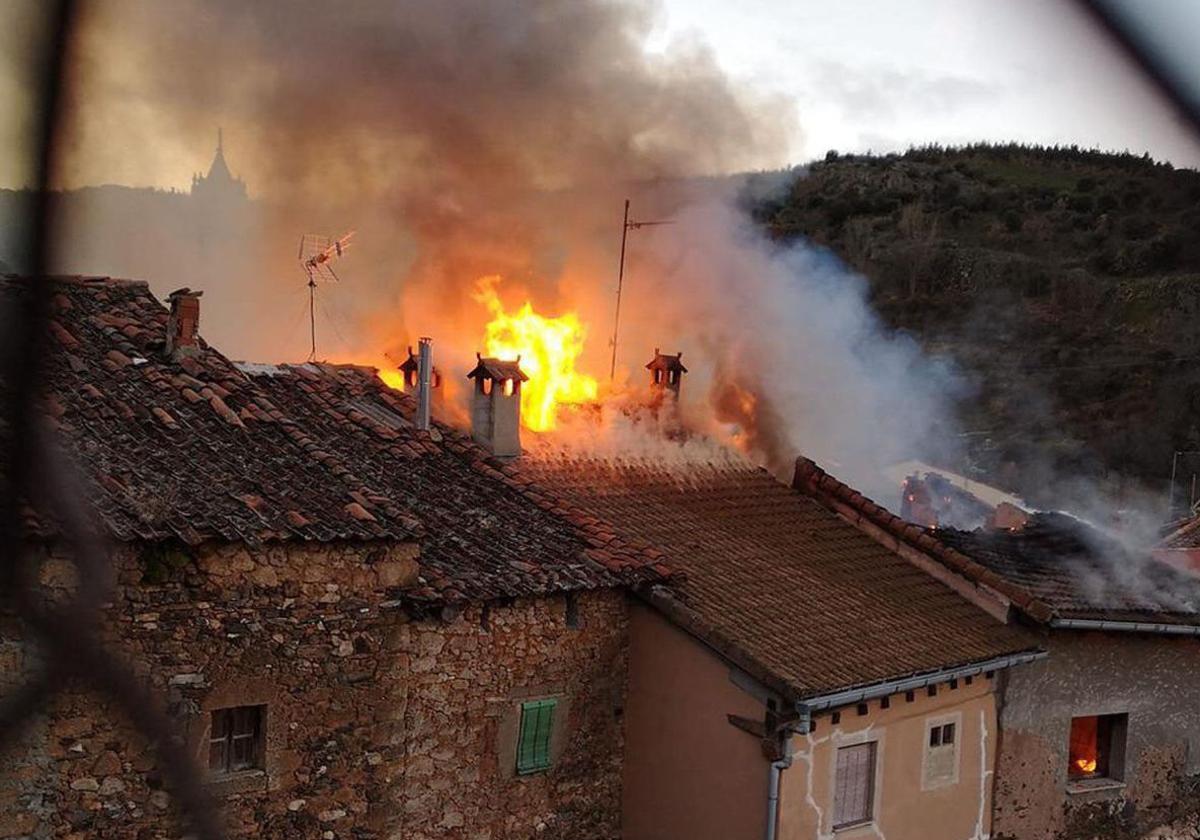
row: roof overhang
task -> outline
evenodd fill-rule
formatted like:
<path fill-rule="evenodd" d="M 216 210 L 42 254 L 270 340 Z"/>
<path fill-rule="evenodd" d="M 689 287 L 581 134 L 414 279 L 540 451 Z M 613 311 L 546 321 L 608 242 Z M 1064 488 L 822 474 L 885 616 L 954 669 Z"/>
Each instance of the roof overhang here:
<path fill-rule="evenodd" d="M 1045 650 L 1029 650 L 967 664 L 914 675 L 806 698 L 796 702 L 795 707 L 805 718 L 812 713 L 832 709 L 921 688 L 931 685 L 1003 669 L 1043 659 L 1048 655 Z"/>
<path fill-rule="evenodd" d="M 1090 630 L 1114 632 L 1126 632 L 1184 636 L 1200 636 L 1200 626 L 1196 625 L 1162 623 L 1158 622 L 1121 621 L 1102 619 L 1088 619 L 1054 618 L 1047 625 L 1052 629 Z"/>

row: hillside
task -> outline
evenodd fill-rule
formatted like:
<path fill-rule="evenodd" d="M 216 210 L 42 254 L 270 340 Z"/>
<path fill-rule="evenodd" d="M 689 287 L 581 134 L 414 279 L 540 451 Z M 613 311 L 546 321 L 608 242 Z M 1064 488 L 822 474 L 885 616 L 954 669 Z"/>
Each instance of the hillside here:
<path fill-rule="evenodd" d="M 1174 450 L 1200 450 L 1200 173 L 1130 155 L 1014 146 L 976 146 L 960 149 L 925 148 L 889 156 L 828 156 L 797 177 L 785 194 L 757 204 L 755 214 L 780 240 L 802 236 L 831 249 L 869 279 L 871 299 L 889 325 L 914 334 L 930 351 L 952 356 L 974 381 L 977 392 L 960 406 L 972 454 L 967 467 L 1047 505 L 1054 502 L 1048 476 L 1082 475 L 1122 491 L 1138 483 L 1164 493 Z M 1184 456 L 1180 463 L 1182 495 L 1186 498 L 1200 458 Z"/>

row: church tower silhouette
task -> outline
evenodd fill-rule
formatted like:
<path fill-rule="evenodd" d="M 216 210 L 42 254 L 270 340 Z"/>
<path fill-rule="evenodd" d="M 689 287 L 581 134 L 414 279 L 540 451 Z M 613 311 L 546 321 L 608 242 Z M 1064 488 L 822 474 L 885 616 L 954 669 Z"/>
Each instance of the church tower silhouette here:
<path fill-rule="evenodd" d="M 194 174 L 191 189 L 192 196 L 198 199 L 218 204 L 234 201 L 243 201 L 247 199 L 246 184 L 232 173 L 224 157 L 222 129 L 218 128 L 218 134 L 216 151 L 207 175 Z"/>

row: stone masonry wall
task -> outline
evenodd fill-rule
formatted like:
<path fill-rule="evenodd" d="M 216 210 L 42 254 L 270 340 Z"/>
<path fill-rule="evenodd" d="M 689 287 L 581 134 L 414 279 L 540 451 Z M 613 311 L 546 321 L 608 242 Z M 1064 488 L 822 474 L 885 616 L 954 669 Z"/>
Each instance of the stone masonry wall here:
<path fill-rule="evenodd" d="M 125 550 L 118 557 L 120 589 L 107 615 L 110 639 L 167 700 L 199 765 L 206 768 L 211 711 L 232 706 L 267 704 L 265 769 L 209 778 L 209 789 L 222 810 L 231 838 L 472 838 L 616 838 L 619 822 L 627 627 L 625 595 L 617 590 L 578 594 L 578 627 L 567 627 L 563 595 L 468 607 L 431 618 L 412 618 L 387 597 L 387 590 L 416 576 L 416 546 L 359 547 L 276 546 L 252 553 L 239 546 L 209 546 L 197 552 Z M 149 840 L 180 836 L 154 753 L 106 699 L 75 685 L 57 697 L 16 748 L 0 758 L 0 838 L 107 838 Z M 524 697 L 558 697 L 552 769 L 529 777 L 514 774 L 519 703 Z M 35 658 L 14 618 L 0 616 L 0 691 L 7 690 Z M 42 577 L 51 587 L 70 586 L 70 566 L 50 559 Z"/>
<path fill-rule="evenodd" d="M 1200 809 L 1196 793 L 1200 755 L 1200 639 L 1136 633 L 1085 633 L 1054 631 L 1042 638 L 1050 657 L 1000 674 L 1000 735 L 994 794 L 993 836 L 999 840 L 1039 840 L 1101 837 L 1107 840 L 1138 837 L 1147 830 Z M 1067 771 L 1070 718 L 1098 714 L 1128 714 L 1122 778 L 1111 784 L 1068 785 Z"/>

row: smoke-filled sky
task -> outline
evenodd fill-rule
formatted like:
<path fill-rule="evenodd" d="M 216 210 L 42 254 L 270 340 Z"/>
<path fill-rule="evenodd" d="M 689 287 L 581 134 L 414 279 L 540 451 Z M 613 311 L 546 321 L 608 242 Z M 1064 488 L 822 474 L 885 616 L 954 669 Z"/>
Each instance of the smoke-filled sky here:
<path fill-rule="evenodd" d="M 676 224 L 636 232 L 631 243 L 617 378 L 636 378 L 653 347 L 686 352 L 685 414 L 783 474 L 797 451 L 811 456 L 868 490 L 887 462 L 949 453 L 955 447 L 953 401 L 970 388 L 966 377 L 884 329 L 865 301 L 865 282 L 805 242 L 773 243 L 742 213 L 733 180 L 697 177 L 783 167 L 825 152 L 992 139 L 1128 148 L 1185 163 L 1200 161 L 1166 109 L 1066 5 L 1032 0 L 804 3 L 599 0 L 286 0 L 90 0 L 71 54 L 70 120 L 57 180 L 66 187 L 102 183 L 183 188 L 210 159 L 216 126 L 224 126 L 228 159 L 260 202 L 196 230 L 181 196 L 81 197 L 59 226 L 61 271 L 138 276 L 160 294 L 183 285 L 204 289 L 202 334 L 232 356 L 264 361 L 304 359 L 304 291 L 294 247 L 300 233 L 358 231 L 339 286 L 321 290 L 322 358 L 389 364 L 419 335 L 434 335 L 437 359 L 457 382 L 478 348 L 489 315 L 472 294 L 481 276 L 499 275 L 506 306 L 530 299 L 541 312 L 578 311 L 589 332 L 582 367 L 606 378 L 621 200 L 632 197 L 637 219 L 671 217 Z M 1 13 L 17 18 L 0 36 L 9 63 L 32 38 L 28 15 L 37 0 L 10 0 Z M 0 73 L 0 93 L 18 116 L 30 82 L 12 67 Z M 0 182 L 20 183 L 24 177 L 12 154 L 0 162 Z M 3 147 L 10 153 L 23 122 L 11 119 Z"/>
<path fill-rule="evenodd" d="M 1067 0 L 908 0 L 852 0 L 835 3 L 798 0 L 750 0 L 732 5 L 721 0 L 648 0 L 630 5 L 632 44 L 659 55 L 681 46 L 708 53 L 723 72 L 765 95 L 776 94 L 795 107 L 798 119 L 787 142 L 785 158 L 797 164 L 834 148 L 844 151 L 890 151 L 921 143 L 960 143 L 983 139 L 1059 143 L 1142 152 L 1186 166 L 1200 165 L 1200 147 L 1181 128 L 1139 75 L 1128 68 L 1104 37 Z M 206 165 L 213 134 L 210 125 L 182 124 L 127 101 L 124 110 L 92 129 L 90 155 L 65 174 L 69 182 L 186 187 L 192 171 Z M 0 186 L 20 185 L 28 178 L 15 151 L 25 126 L 20 105 L 30 86 L 19 65 L 23 45 L 30 43 L 30 11 L 39 8 L 38 0 L 5 0 L 0 17 L 0 101 L 7 119 L 0 127 Z M 1171 0 L 1138 4 L 1143 13 L 1181 20 L 1165 28 L 1178 33 L 1200 26 L 1200 7 Z M 107 74 L 122 81 L 138 74 L 138 51 L 123 39 L 104 59 Z M 159 6 L 169 14 L 149 16 L 167 31 L 140 26 L 133 29 L 139 39 L 170 38 L 172 3 L 92 3 L 129 10 Z M 199 81 L 216 89 L 228 80 L 217 51 Z M 319 43 L 305 44 L 313 63 L 339 63 L 345 59 Z M 237 115 L 216 107 L 210 118 L 229 124 L 231 142 L 237 148 Z M 154 130 L 155 143 L 141 143 L 140 130 Z M 311 115 L 313 130 L 320 130 L 324 117 L 319 111 Z M 320 91 L 331 98 L 353 95 L 349 90 Z M 272 37 L 291 38 L 286 21 Z M 505 3 L 496 3 L 497 18 L 504 17 Z M 294 24 L 304 6 L 288 13 Z"/>

